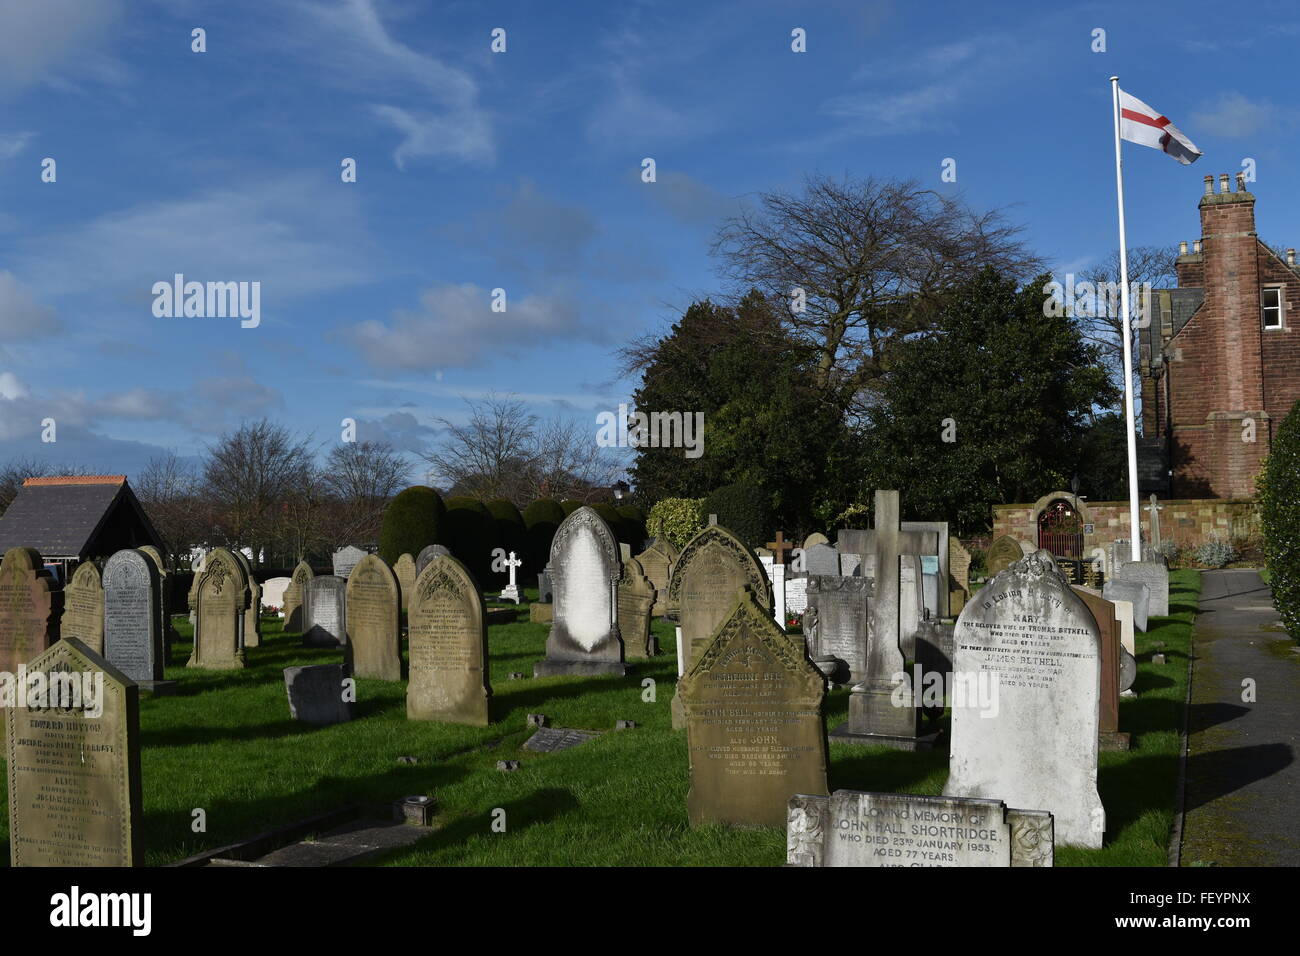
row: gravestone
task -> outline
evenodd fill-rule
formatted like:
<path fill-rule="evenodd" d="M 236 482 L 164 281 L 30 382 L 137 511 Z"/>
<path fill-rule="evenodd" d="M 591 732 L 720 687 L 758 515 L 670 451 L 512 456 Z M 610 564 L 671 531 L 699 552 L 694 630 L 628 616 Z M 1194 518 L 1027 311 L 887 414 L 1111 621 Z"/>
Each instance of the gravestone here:
<path fill-rule="evenodd" d="M 911 676 L 906 670 L 901 633 L 901 568 L 903 555 L 918 555 L 934 545 L 935 535 L 929 531 L 906 531 L 901 530 L 899 493 L 894 490 L 876 490 L 872 539 L 875 574 L 868 647 L 867 672 L 863 680 L 853 686 L 849 702 L 849 719 L 834 730 L 832 739 L 864 745 L 882 745 L 905 750 L 925 749 L 933 744 L 933 735 L 922 736 L 920 730 L 921 714 Z"/>
<path fill-rule="evenodd" d="M 1129 600 L 1110 600 L 1115 610 L 1115 615 L 1119 629 L 1121 645 L 1130 656 L 1136 655 L 1134 624 L 1134 604 Z"/>
<path fill-rule="evenodd" d="M 551 753 L 567 750 L 600 736 L 600 732 L 588 731 L 566 728 L 543 727 L 537 728 L 534 734 L 522 745 L 522 749 L 540 753 Z"/>
<path fill-rule="evenodd" d="M 786 578 L 785 587 L 787 615 L 801 615 L 805 613 L 808 605 L 807 588 L 807 575 L 801 575 Z"/>
<path fill-rule="evenodd" d="M 1019 562 L 1025 555 L 1019 541 L 1010 535 L 1003 535 L 993 541 L 986 555 L 986 577 L 991 580 L 994 576 L 1014 563 Z"/>
<path fill-rule="evenodd" d="M 440 544 L 431 544 L 422 549 L 416 559 L 416 571 L 417 577 L 424 569 L 435 557 L 444 556 L 451 556 L 450 550 L 446 547 Z"/>
<path fill-rule="evenodd" d="M 61 638 L 76 637 L 97 654 L 104 656 L 104 596 L 100 568 L 92 561 L 84 561 L 76 568 L 68 585 L 63 592 L 63 607 L 60 629 Z"/>
<path fill-rule="evenodd" d="M 554 590 L 550 566 L 549 566 L 538 575 L 538 585 L 539 603 L 552 604 L 554 600 Z"/>
<path fill-rule="evenodd" d="M 137 549 L 147 556 L 154 565 L 158 578 L 159 617 L 163 644 L 163 660 L 165 666 L 172 645 L 179 638 L 171 621 L 170 604 L 171 590 L 168 571 L 161 552 L 153 545 L 143 545 Z"/>
<path fill-rule="evenodd" d="M 636 558 L 642 567 L 646 577 L 651 581 L 655 591 L 655 600 L 651 612 L 654 617 L 662 616 L 667 613 L 666 592 L 671 579 L 672 569 L 680 554 L 680 550 L 668 540 L 660 538 L 656 540 Z"/>
<path fill-rule="evenodd" d="M 106 563 L 103 574 L 104 628 L 105 658 L 144 691 L 156 692 L 173 687 L 175 682 L 163 682 L 165 655 L 157 594 L 159 583 L 155 566 L 141 550 L 126 549 L 115 553 Z"/>
<path fill-rule="evenodd" d="M 802 547 L 804 551 L 818 544 L 830 544 L 829 540 L 827 536 L 819 532 L 814 532 L 806 537 L 803 542 Z"/>
<path fill-rule="evenodd" d="M 1054 815 L 1056 840 L 1063 845 L 1101 848 L 1106 816 L 1096 788 L 1101 654 L 1099 628 L 1082 599 L 1073 592 L 1048 552 L 1040 550 L 1005 569 L 972 598 L 957 623 L 949 773 L 944 795 L 1004 800 L 1010 805 L 1046 810 Z"/>
<path fill-rule="evenodd" d="M 334 575 L 321 575 L 310 578 L 305 594 L 303 617 L 303 644 L 307 646 L 332 647 L 342 645 L 346 639 L 345 625 L 346 615 L 346 580 Z"/>
<path fill-rule="evenodd" d="M 949 558 L 950 590 L 961 589 L 966 597 L 970 594 L 971 588 L 969 577 L 970 566 L 972 557 L 969 551 L 956 536 L 949 536 Z M 949 615 L 956 615 L 961 610 L 950 606 Z"/>
<path fill-rule="evenodd" d="M 410 672 L 407 690 L 407 717 L 413 720 L 427 720 L 487 726 L 489 722 L 489 700 L 492 694 L 488 676 L 487 630 L 483 601 L 477 582 L 466 566 L 450 555 L 433 558 L 417 578 L 413 592 L 409 623 L 409 644 Z"/>
<path fill-rule="evenodd" d="M 901 539 L 902 555 L 908 558 L 921 557 L 923 564 L 937 562 L 936 574 L 942 579 L 948 575 L 949 532 L 947 522 L 900 521 L 899 529 L 907 536 Z M 843 529 L 838 533 L 837 544 L 842 554 L 860 556 L 861 566 L 847 564 L 842 557 L 841 563 L 842 573 L 853 573 L 875 578 L 875 531 L 870 529 Z M 936 586 L 933 599 L 924 605 L 930 609 L 931 616 L 946 617 L 950 613 L 946 589 L 942 594 Z"/>
<path fill-rule="evenodd" d="M 1106 599 L 1113 602 L 1124 601 L 1131 603 L 1133 610 L 1133 625 L 1145 633 L 1148 628 L 1148 622 L 1150 602 L 1150 587 L 1142 582 L 1111 578 L 1105 582 L 1101 593 Z"/>
<path fill-rule="evenodd" d="M 522 603 L 523 599 L 522 593 L 516 577 L 516 571 L 523 563 L 522 559 L 518 558 L 515 552 L 511 551 L 503 563 L 508 573 L 508 585 L 500 592 L 499 599 L 503 601 L 510 601 L 516 604 Z"/>
<path fill-rule="evenodd" d="M 695 658 L 733 608 L 737 589 L 744 587 L 750 588 L 758 603 L 770 612 L 773 600 L 768 579 L 759 561 L 739 538 L 722 526 L 711 524 L 696 534 L 684 547 L 674 567 L 667 598 L 668 615 L 679 623 L 677 655 L 679 677 L 689 672 Z M 680 730 L 685 726 L 679 693 L 674 695 L 672 706 L 673 727 Z"/>
<path fill-rule="evenodd" d="M 378 554 L 366 554 L 354 567 L 347 581 L 345 598 L 346 658 L 350 675 L 359 678 L 371 678 L 394 681 L 402 679 L 400 620 L 400 591 L 396 576 Z"/>
<path fill-rule="evenodd" d="M 1100 655 L 1099 742 L 1100 750 L 1129 750 L 1130 736 L 1119 729 L 1119 706 L 1122 647 L 1115 605 L 1096 592 L 1076 585 L 1073 590 L 1086 604 L 1099 629 Z"/>
<path fill-rule="evenodd" d="M 291 719 L 318 726 L 322 726 L 350 721 L 352 717 L 352 704 L 345 696 L 344 682 L 347 670 L 341 663 L 286 667 L 282 670 Z"/>
<path fill-rule="evenodd" d="M 804 570 L 807 575 L 837 576 L 841 575 L 840 553 L 836 548 L 828 544 L 816 544 L 804 549 Z"/>
<path fill-rule="evenodd" d="M 632 558 L 624 564 L 619 582 L 617 596 L 617 609 L 619 632 L 624 644 L 625 659 L 647 659 L 657 653 L 651 632 L 651 609 L 655 602 L 656 592 L 653 583 L 644 573 L 639 560 Z"/>
<path fill-rule="evenodd" d="M 368 553 L 364 550 L 354 545 L 348 545 L 336 551 L 332 556 L 332 565 L 335 576 L 347 579 L 355 567 Z"/>
<path fill-rule="evenodd" d="M 1053 823 L 1051 813 L 1011 809 L 998 800 L 836 790 L 830 797 L 798 794 L 790 799 L 787 824 L 787 865 L 809 867 L 1042 867 L 1054 865 Z"/>
<path fill-rule="evenodd" d="M 915 636 L 920 623 L 926 619 L 923 591 L 921 560 L 920 556 L 913 554 L 901 554 L 899 561 L 899 631 L 900 647 L 905 658 L 910 660 L 915 658 Z"/>
<path fill-rule="evenodd" d="M 190 563 L 192 572 L 190 585 L 187 595 L 187 606 L 192 624 L 196 623 L 197 599 L 199 583 L 202 573 L 206 568 L 206 552 Z"/>
<path fill-rule="evenodd" d="M 815 645 L 810 642 L 809 653 L 812 658 L 835 658 L 843 662 L 843 673 L 835 675 L 838 682 L 848 681 L 856 683 L 866 678 L 867 670 L 868 635 L 873 581 L 862 577 L 841 577 L 837 575 L 812 575 L 807 578 L 808 609 L 805 613 L 805 634 L 808 634 L 808 614 L 813 611 L 813 628 L 815 632 Z"/>
<path fill-rule="evenodd" d="M 0 671 L 16 674 L 20 665 L 26 664 L 59 639 L 60 596 L 53 590 L 51 577 L 45 572 L 42 557 L 33 549 L 17 547 L 8 550 L 0 563 Z"/>
<path fill-rule="evenodd" d="M 261 643 L 261 610 L 262 588 L 249 571 L 249 580 L 250 602 L 245 614 L 244 635 L 245 647 L 259 647 Z"/>
<path fill-rule="evenodd" d="M 691 827 L 710 823 L 774 826 L 784 825 L 789 798 L 797 793 L 826 794 L 827 749 L 822 710 L 824 679 L 806 656 L 801 638 L 787 636 L 749 590 L 740 588 L 733 592 L 733 604 L 678 685 L 685 715 L 690 769 L 688 816 Z"/>
<path fill-rule="evenodd" d="M 1169 576 L 1167 567 L 1162 560 L 1156 561 L 1130 562 L 1123 565 L 1115 576 L 1120 580 L 1126 582 L 1136 582 L 1144 584 L 1149 588 L 1149 598 L 1148 615 L 1154 617 L 1164 617 L 1169 615 Z"/>
<path fill-rule="evenodd" d="M 244 633 L 245 617 L 251 595 L 243 564 L 228 549 L 216 548 L 206 556 L 206 570 L 202 573 L 196 598 L 196 623 L 192 654 L 186 666 L 208 669 L 236 669 L 245 667 Z"/>
<path fill-rule="evenodd" d="M 399 585 L 400 592 L 401 608 L 402 612 L 409 612 L 410 599 L 418 573 L 415 559 L 408 553 L 403 553 L 397 560 L 393 566 L 393 571 Z"/>
<path fill-rule="evenodd" d="M 291 578 L 282 576 L 269 579 L 261 584 L 261 608 L 266 611 L 272 608 L 283 611 L 285 594 L 291 582 Z"/>
<path fill-rule="evenodd" d="M 30 671 L 61 675 L 84 688 L 88 679 L 94 692 L 90 699 L 74 693 L 71 706 L 54 709 L 29 701 L 24 707 L 7 707 L 7 760 L 9 783 L 9 837 L 12 866 L 79 867 L 129 867 L 143 864 L 138 690 L 132 681 L 75 637 L 61 641 L 26 663 Z"/>
<path fill-rule="evenodd" d="M 625 674 L 623 644 L 618 633 L 616 593 L 622 567 L 616 540 L 608 526 L 592 508 L 584 506 L 572 512 L 558 527 L 552 542 L 548 566 L 554 585 L 555 595 L 552 624 L 546 643 L 546 658 L 534 665 L 534 677 L 574 674 Z"/>
<path fill-rule="evenodd" d="M 304 612 L 307 590 L 315 574 L 306 561 L 300 561 L 292 573 L 290 585 L 286 588 L 284 600 L 284 618 L 283 631 L 289 633 L 301 633 L 305 630 Z"/>
<path fill-rule="evenodd" d="M 550 624 L 553 620 L 553 604 L 547 603 L 536 602 L 529 605 L 529 620 L 533 623 L 545 623 Z"/>

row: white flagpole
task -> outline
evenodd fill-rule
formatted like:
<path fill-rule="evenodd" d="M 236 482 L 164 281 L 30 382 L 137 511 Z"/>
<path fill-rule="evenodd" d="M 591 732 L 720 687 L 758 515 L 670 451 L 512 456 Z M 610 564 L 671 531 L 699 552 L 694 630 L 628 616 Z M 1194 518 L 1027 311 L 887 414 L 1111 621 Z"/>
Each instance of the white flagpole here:
<path fill-rule="evenodd" d="M 1119 77 L 1112 76 L 1116 176 L 1119 231 L 1119 253 L 1121 292 L 1125 407 L 1131 528 L 1131 559 L 1138 562 L 1141 558 L 1141 535 L 1135 421 L 1132 388 L 1132 366 L 1130 312 L 1130 294 L 1128 276 L 1121 147 L 1121 118 Z"/>

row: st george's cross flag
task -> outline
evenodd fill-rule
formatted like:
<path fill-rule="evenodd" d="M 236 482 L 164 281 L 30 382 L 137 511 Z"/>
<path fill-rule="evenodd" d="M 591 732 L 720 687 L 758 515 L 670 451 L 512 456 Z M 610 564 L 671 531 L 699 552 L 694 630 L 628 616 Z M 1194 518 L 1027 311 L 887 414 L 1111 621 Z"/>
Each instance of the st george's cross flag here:
<path fill-rule="evenodd" d="M 1167 117 L 1121 89 L 1119 93 L 1121 116 L 1121 137 L 1126 140 L 1163 151 L 1184 165 L 1189 165 L 1203 154 Z"/>

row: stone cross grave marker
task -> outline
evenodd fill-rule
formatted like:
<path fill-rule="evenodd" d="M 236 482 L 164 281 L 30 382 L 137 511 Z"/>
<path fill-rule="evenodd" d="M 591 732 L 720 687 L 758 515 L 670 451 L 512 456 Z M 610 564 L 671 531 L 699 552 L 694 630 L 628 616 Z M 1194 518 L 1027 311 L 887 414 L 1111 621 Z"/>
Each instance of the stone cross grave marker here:
<path fill-rule="evenodd" d="M 517 557 L 515 552 L 511 551 L 503 564 L 507 570 L 509 576 L 507 585 L 500 594 L 500 599 L 511 601 L 516 604 L 522 603 L 523 598 L 516 579 L 516 569 L 523 565 L 523 561 Z"/>

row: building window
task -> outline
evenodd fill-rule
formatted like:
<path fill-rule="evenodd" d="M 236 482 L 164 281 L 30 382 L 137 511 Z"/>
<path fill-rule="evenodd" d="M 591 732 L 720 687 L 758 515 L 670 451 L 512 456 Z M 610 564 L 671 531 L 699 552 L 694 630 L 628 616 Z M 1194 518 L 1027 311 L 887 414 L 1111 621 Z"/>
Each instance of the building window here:
<path fill-rule="evenodd" d="M 1267 330 L 1278 330 L 1283 328 L 1282 287 L 1269 287 L 1262 290 L 1262 303 L 1263 327 Z"/>

